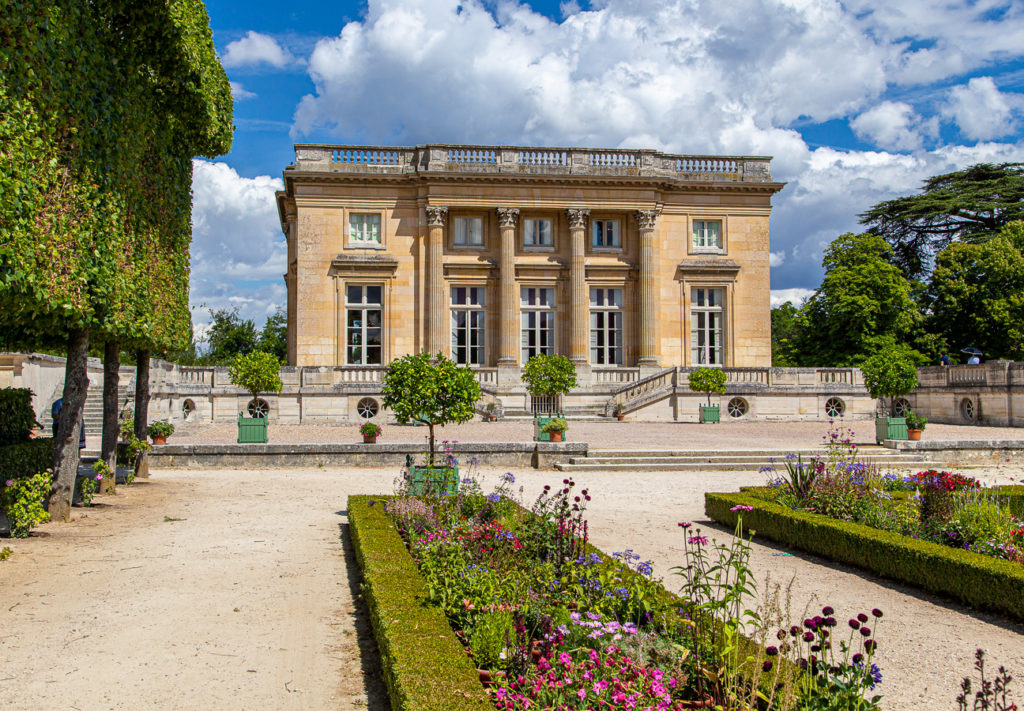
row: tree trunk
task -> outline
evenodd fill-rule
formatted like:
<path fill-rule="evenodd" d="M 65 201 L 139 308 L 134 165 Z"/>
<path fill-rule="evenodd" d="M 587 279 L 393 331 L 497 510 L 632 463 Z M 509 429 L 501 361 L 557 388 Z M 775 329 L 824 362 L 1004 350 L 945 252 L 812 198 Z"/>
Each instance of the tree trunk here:
<path fill-rule="evenodd" d="M 84 405 L 88 390 L 87 358 L 89 334 L 87 329 L 75 329 L 69 336 L 62 404 L 55 444 L 53 466 L 54 478 L 48 504 L 48 511 L 53 519 L 70 520 L 72 496 L 80 458 L 79 443 L 80 429 L 83 425 Z"/>
<path fill-rule="evenodd" d="M 134 427 L 135 437 L 143 442 L 147 440 L 148 416 L 148 408 L 150 396 L 149 385 L 150 378 L 149 374 L 150 354 L 149 350 L 139 350 L 136 355 L 136 381 L 134 415 Z"/>
<path fill-rule="evenodd" d="M 116 480 L 116 457 L 117 443 L 119 435 L 118 409 L 118 393 L 120 358 L 120 344 L 115 340 L 109 340 L 105 342 L 104 359 L 103 422 L 100 459 L 106 463 L 112 473 L 110 477 L 105 477 L 101 484 L 101 493 L 108 493 L 114 491 Z"/>
<path fill-rule="evenodd" d="M 434 425 L 433 421 L 428 423 L 429 433 L 429 461 L 428 465 L 432 471 L 435 464 L 435 444 Z"/>

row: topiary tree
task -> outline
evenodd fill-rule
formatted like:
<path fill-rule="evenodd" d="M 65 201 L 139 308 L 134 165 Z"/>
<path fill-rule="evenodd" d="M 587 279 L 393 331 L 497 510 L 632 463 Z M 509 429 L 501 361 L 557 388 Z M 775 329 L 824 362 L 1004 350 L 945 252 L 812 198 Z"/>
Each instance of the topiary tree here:
<path fill-rule="evenodd" d="M 708 367 L 700 367 L 689 374 L 689 386 L 691 391 L 707 394 L 709 408 L 711 405 L 711 394 L 724 394 L 726 390 L 726 384 L 727 376 L 723 369 Z"/>
<path fill-rule="evenodd" d="M 577 376 L 575 367 L 569 358 L 562 355 L 538 355 L 529 359 L 523 370 L 522 379 L 529 393 L 533 396 L 557 396 L 566 394 L 577 385 Z"/>
<path fill-rule="evenodd" d="M 866 359 L 860 366 L 866 386 L 872 398 L 889 398 L 889 415 L 895 417 L 895 402 L 896 398 L 907 394 L 918 386 L 918 378 L 914 351 L 904 346 L 889 345 Z"/>
<path fill-rule="evenodd" d="M 411 421 L 423 422 L 429 429 L 429 455 L 428 466 L 433 468 L 435 460 L 435 426 L 450 423 L 461 423 L 469 421 L 475 415 L 475 405 L 480 396 L 480 388 L 472 371 L 466 367 L 460 367 L 441 353 L 433 356 L 426 352 L 404 356 L 394 361 L 387 367 L 382 389 L 382 404 L 393 412 L 398 422 L 405 424 Z"/>
<path fill-rule="evenodd" d="M 283 384 L 279 374 L 281 364 L 274 355 L 260 351 L 237 356 L 229 368 L 229 378 L 231 383 L 250 392 L 254 401 L 258 398 L 261 393 L 277 393 L 282 390 Z"/>

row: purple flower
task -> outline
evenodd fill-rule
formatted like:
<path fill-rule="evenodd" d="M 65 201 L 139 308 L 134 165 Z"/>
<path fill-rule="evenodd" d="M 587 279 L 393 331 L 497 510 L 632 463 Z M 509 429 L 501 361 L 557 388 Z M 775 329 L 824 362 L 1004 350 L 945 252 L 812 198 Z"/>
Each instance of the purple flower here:
<path fill-rule="evenodd" d="M 860 628 L 860 623 L 858 620 L 854 619 L 851 618 L 849 621 L 849 625 L 852 629 L 856 630 Z"/>
<path fill-rule="evenodd" d="M 497 503 L 501 500 L 501 495 L 497 493 L 493 493 L 486 496 L 487 500 L 492 503 Z"/>
<path fill-rule="evenodd" d="M 688 542 L 695 545 L 705 545 L 709 542 L 707 538 L 703 536 L 692 536 L 688 538 Z"/>
<path fill-rule="evenodd" d="M 515 479 L 514 475 L 510 472 L 506 472 L 502 478 L 504 482 L 511 484 L 515 483 Z"/>
<path fill-rule="evenodd" d="M 877 618 L 882 618 L 883 614 L 881 610 L 877 608 L 876 608 L 872 610 L 872 615 Z"/>
<path fill-rule="evenodd" d="M 867 652 L 872 652 L 877 646 L 875 641 L 871 639 L 864 640 L 864 647 Z"/>
<path fill-rule="evenodd" d="M 686 529 L 692 526 L 692 523 L 688 522 L 680 522 L 679 521 L 678 526 L 684 529 Z"/>
<path fill-rule="evenodd" d="M 834 614 L 834 609 L 830 606 L 826 606 L 822 608 L 822 614 L 826 616 L 829 616 Z"/>
<path fill-rule="evenodd" d="M 809 642 L 813 640 L 815 635 L 811 632 L 809 631 L 804 633 L 803 638 L 804 641 Z"/>
<path fill-rule="evenodd" d="M 859 613 L 856 618 L 862 623 L 867 623 L 868 619 L 867 615 L 863 613 Z"/>
<path fill-rule="evenodd" d="M 766 659 L 763 663 L 762 668 L 764 672 L 768 672 L 772 669 L 773 663 L 771 659 Z"/>
<path fill-rule="evenodd" d="M 860 634 L 865 637 L 869 637 L 871 635 L 871 631 L 869 627 L 865 626 L 864 626 L 860 628 Z"/>
<path fill-rule="evenodd" d="M 777 647 L 773 646 L 768 646 L 765 651 L 768 656 L 774 656 L 778 654 L 778 650 Z"/>
<path fill-rule="evenodd" d="M 9 487 L 13 486 L 14 483 L 13 480 L 9 479 L 5 481 L 5 486 Z"/>
<path fill-rule="evenodd" d="M 740 504 L 735 506 L 729 510 L 733 512 L 744 511 L 752 511 L 754 506 Z"/>

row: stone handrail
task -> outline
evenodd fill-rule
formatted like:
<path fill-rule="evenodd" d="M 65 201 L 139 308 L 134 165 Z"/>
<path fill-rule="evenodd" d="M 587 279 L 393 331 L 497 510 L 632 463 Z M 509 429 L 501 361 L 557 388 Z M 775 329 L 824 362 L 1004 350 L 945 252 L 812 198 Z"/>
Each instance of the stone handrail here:
<path fill-rule="evenodd" d="M 818 384 L 833 384 L 852 385 L 854 381 L 853 368 L 816 368 Z"/>
<path fill-rule="evenodd" d="M 669 177 L 684 180 L 711 180 L 735 182 L 772 182 L 770 158 L 755 156 L 711 156 L 667 154 L 651 150 L 430 144 L 408 147 L 366 146 L 318 144 L 295 144 L 295 170 L 367 173 L 467 172 L 490 173 L 639 176 Z"/>
<path fill-rule="evenodd" d="M 479 368 L 473 370 L 477 382 L 483 385 L 490 385 L 492 386 L 497 384 L 497 368 Z"/>
<path fill-rule="evenodd" d="M 768 385 L 770 381 L 769 376 L 770 370 L 767 368 L 745 367 L 728 367 L 723 369 L 727 376 L 727 384 L 734 383 Z"/>
<path fill-rule="evenodd" d="M 606 404 L 606 414 L 612 414 L 618 406 L 628 409 L 631 402 L 635 402 L 657 391 L 664 390 L 669 390 L 675 386 L 676 380 L 677 368 L 673 367 L 658 372 L 632 383 L 627 384 L 619 389 L 611 396 Z"/>
<path fill-rule="evenodd" d="M 639 377 L 639 368 L 592 368 L 593 382 L 596 384 L 612 384 L 631 383 L 636 381 Z"/>
<path fill-rule="evenodd" d="M 978 365 L 956 365 L 947 367 L 949 385 L 987 385 L 987 369 Z"/>

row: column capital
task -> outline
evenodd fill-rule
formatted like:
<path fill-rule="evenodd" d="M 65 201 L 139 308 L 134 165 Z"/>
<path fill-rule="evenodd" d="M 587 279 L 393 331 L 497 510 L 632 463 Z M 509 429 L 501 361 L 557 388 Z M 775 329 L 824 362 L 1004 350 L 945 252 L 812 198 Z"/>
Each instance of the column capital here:
<path fill-rule="evenodd" d="M 520 209 L 512 207 L 498 207 L 496 210 L 500 227 L 515 227 L 520 213 Z"/>
<path fill-rule="evenodd" d="M 653 230 L 657 219 L 661 213 L 661 209 L 644 210 L 637 210 L 635 214 L 640 230 Z"/>
<path fill-rule="evenodd" d="M 590 214 L 590 210 L 585 208 L 570 208 L 566 210 L 568 218 L 570 229 L 584 229 L 586 226 L 586 222 Z"/>
<path fill-rule="evenodd" d="M 444 226 L 446 221 L 448 210 L 447 206 L 427 206 L 425 207 L 428 225 L 435 226 Z"/>

